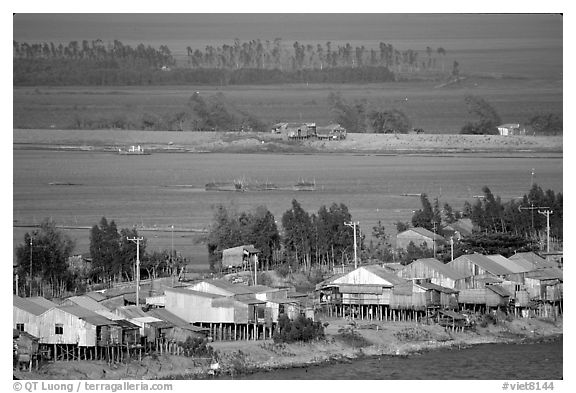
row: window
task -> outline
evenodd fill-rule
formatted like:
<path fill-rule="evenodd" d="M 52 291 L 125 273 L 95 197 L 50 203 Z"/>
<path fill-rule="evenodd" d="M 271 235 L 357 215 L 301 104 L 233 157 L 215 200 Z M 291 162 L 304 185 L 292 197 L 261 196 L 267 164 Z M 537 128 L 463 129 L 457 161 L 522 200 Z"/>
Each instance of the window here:
<path fill-rule="evenodd" d="M 17 323 L 16 326 L 16 330 L 21 331 L 19 332 L 24 332 L 25 328 L 24 330 L 24 324 L 22 323 Z"/>
<path fill-rule="evenodd" d="M 63 333 L 63 324 L 55 324 L 55 334 L 58 335 L 62 335 Z"/>

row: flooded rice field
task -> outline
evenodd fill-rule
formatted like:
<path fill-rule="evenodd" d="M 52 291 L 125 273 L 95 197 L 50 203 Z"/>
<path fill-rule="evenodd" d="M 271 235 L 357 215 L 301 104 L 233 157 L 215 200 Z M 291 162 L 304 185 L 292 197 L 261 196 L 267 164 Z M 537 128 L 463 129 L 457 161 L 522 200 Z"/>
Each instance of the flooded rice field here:
<path fill-rule="evenodd" d="M 474 197 L 482 193 L 481 189 L 485 184 L 505 201 L 527 193 L 531 183 L 531 168 L 535 172 L 533 180 L 544 189 L 562 191 L 562 154 L 509 154 L 505 157 L 478 154 L 446 155 L 364 155 L 342 154 L 315 155 L 265 154 L 226 154 L 157 153 L 147 156 L 121 156 L 113 153 L 67 151 L 13 150 L 13 191 L 14 247 L 21 243 L 29 225 L 51 216 L 58 224 L 81 228 L 65 230 L 76 240 L 76 252 L 87 252 L 89 244 L 89 228 L 97 223 L 102 216 L 115 220 L 119 228 L 137 225 L 156 230 L 141 231 L 148 240 L 148 249 L 169 249 L 173 241 L 176 250 L 191 257 L 194 263 L 207 264 L 206 247 L 198 242 L 200 234 L 183 230 L 208 228 L 213 214 L 212 207 L 218 204 L 233 206 L 239 211 L 250 210 L 259 205 L 266 205 L 279 222 L 283 213 L 290 208 L 292 199 L 297 199 L 306 210 L 316 213 L 320 207 L 334 202 L 346 204 L 363 232 L 369 235 L 373 227 L 380 219 L 392 237 L 396 234 L 394 221 L 410 221 L 413 211 L 421 207 L 419 198 L 408 194 L 427 193 L 431 201 L 436 197 L 460 211 L 465 201 L 474 202 Z M 230 182 L 239 180 L 278 185 L 281 190 L 239 192 L 227 191 L 205 191 L 205 184 L 212 182 Z M 315 183 L 316 191 L 296 191 L 290 187 L 302 180 Z"/>

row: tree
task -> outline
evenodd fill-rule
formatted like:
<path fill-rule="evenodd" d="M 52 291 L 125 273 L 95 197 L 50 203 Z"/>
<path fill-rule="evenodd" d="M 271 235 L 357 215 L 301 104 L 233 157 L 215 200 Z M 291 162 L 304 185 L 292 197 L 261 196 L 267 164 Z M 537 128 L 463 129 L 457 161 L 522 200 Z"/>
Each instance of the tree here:
<path fill-rule="evenodd" d="M 46 218 L 40 225 L 38 229 L 24 235 L 24 243 L 19 245 L 16 249 L 16 259 L 18 266 L 17 270 L 20 277 L 28 279 L 28 293 L 47 295 L 53 297 L 61 296 L 71 282 L 71 275 L 68 270 L 68 260 L 74 249 L 75 244 L 68 236 L 56 228 L 55 222 Z"/>
<path fill-rule="evenodd" d="M 434 212 L 431 204 L 428 199 L 427 194 L 422 193 L 420 197 L 422 208 L 414 212 L 412 219 L 412 227 L 421 227 L 429 230 L 433 229 L 434 216 Z"/>
<path fill-rule="evenodd" d="M 246 224 L 243 237 L 245 243 L 252 244 L 260 251 L 259 257 L 259 261 L 265 264 L 268 269 L 275 261 L 275 257 L 280 248 L 280 237 L 274 216 L 265 206 L 258 206 L 254 212 L 245 216 Z"/>
<path fill-rule="evenodd" d="M 350 132 L 365 132 L 366 126 L 365 127 L 366 119 L 366 100 L 357 100 L 352 104 L 347 103 L 342 97 L 340 93 L 335 93 L 331 92 L 328 97 L 328 105 L 330 106 L 331 110 L 336 116 L 336 121 L 342 126 Z"/>
<path fill-rule="evenodd" d="M 411 127 L 411 123 L 406 114 L 401 111 L 396 109 L 384 111 L 371 111 L 368 117 L 371 123 L 371 125 L 375 133 L 385 133 L 392 129 L 394 132 L 407 133 Z"/>
<path fill-rule="evenodd" d="M 542 135 L 554 135 L 561 134 L 563 130 L 563 120 L 561 114 L 549 113 L 543 113 L 532 116 L 528 121 L 527 124 L 533 128 L 535 134 Z"/>
<path fill-rule="evenodd" d="M 381 261 L 388 261 L 393 260 L 393 254 L 392 247 L 390 241 L 390 236 L 386 232 L 384 225 L 379 220 L 376 226 L 372 227 L 372 235 L 376 240 L 376 245 L 370 248 L 370 256 Z"/>
<path fill-rule="evenodd" d="M 90 234 L 90 255 L 92 259 L 92 265 L 96 275 L 100 280 L 104 282 L 111 280 L 117 274 L 122 272 L 118 270 L 120 247 L 120 235 L 113 220 L 109 223 L 105 217 L 102 217 L 99 224 L 92 227 Z M 121 279 L 121 274 L 115 278 Z"/>
<path fill-rule="evenodd" d="M 217 205 L 214 210 L 213 220 L 207 236 L 207 243 L 210 267 L 212 271 L 216 269 L 221 260 L 223 250 L 229 248 L 241 245 L 242 241 L 242 235 L 240 229 L 238 218 L 238 214 L 234 211 L 229 211 L 224 205 Z"/>
<path fill-rule="evenodd" d="M 501 123 L 501 119 L 496 111 L 487 101 L 480 97 L 469 95 L 465 96 L 465 103 L 468 109 L 468 113 L 478 118 L 478 119 L 475 123 L 469 122 L 461 128 L 461 134 L 498 134 L 497 126 Z"/>
<path fill-rule="evenodd" d="M 407 222 L 405 222 L 397 221 L 395 224 L 397 232 L 398 233 L 404 232 L 410 228 L 410 224 Z"/>
<path fill-rule="evenodd" d="M 284 213 L 282 217 L 282 226 L 284 229 L 284 236 L 282 240 L 286 251 L 290 257 L 299 264 L 304 264 L 305 268 L 310 267 L 312 251 L 312 243 L 315 236 L 310 215 L 304 210 L 298 202 L 294 199 L 292 202 L 292 208 Z"/>
<path fill-rule="evenodd" d="M 430 258 L 434 257 L 433 253 L 433 249 L 429 249 L 426 243 L 424 243 L 419 246 L 415 245 L 412 241 L 407 245 L 405 250 L 399 249 L 399 256 L 400 262 L 404 265 L 410 264 L 413 260 L 424 258 Z"/>

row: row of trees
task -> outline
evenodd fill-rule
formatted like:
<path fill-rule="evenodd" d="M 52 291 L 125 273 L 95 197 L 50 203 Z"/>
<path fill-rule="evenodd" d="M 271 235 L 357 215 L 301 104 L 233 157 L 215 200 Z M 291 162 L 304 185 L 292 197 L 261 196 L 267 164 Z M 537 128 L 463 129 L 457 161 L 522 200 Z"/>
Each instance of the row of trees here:
<path fill-rule="evenodd" d="M 262 41 L 258 39 L 243 42 L 236 38 L 232 45 L 226 44 L 215 46 L 209 45 L 202 49 L 198 48 L 187 47 L 187 62 L 190 67 L 201 68 L 236 69 L 244 68 L 259 69 L 297 70 L 306 68 L 319 69 L 345 67 L 380 66 L 400 71 L 407 70 L 425 70 L 439 68 L 438 59 L 442 59 L 442 67 L 447 51 L 441 47 L 434 49 L 428 46 L 424 51 L 418 51 L 411 49 L 401 51 L 386 43 L 380 42 L 377 48 L 367 48 L 363 45 L 354 47 L 349 43 L 335 45 L 329 41 L 323 45 L 319 43 L 300 43 L 296 41 L 291 44 L 284 44 L 281 38 L 277 38 L 272 41 L 268 40 Z"/>
<path fill-rule="evenodd" d="M 293 199 L 291 208 L 282 215 L 280 232 L 274 216 L 264 207 L 259 207 L 253 212 L 238 212 L 220 205 L 216 207 L 212 224 L 207 239 L 207 244 L 211 268 L 216 269 L 221 258 L 222 250 L 242 244 L 252 244 L 261 251 L 259 259 L 265 268 L 270 268 L 286 261 L 294 269 L 302 268 L 308 270 L 314 266 L 330 266 L 345 260 L 350 260 L 350 254 L 353 248 L 353 230 L 343 224 L 351 220 L 351 216 L 346 205 L 333 203 L 330 207 L 322 206 L 316 214 L 308 214 L 297 201 Z"/>
<path fill-rule="evenodd" d="M 85 259 L 81 256 L 73 256 L 75 245 L 68 235 L 58 229 L 54 221 L 46 219 L 40 224 L 38 229 L 25 234 L 23 243 L 16 248 L 17 272 L 20 279 L 19 291 L 51 297 L 60 297 L 65 293 L 70 291 L 74 292 L 85 289 L 86 285 L 99 284 L 108 285 L 112 282 L 129 281 L 135 279 L 136 263 L 136 244 L 127 238 L 139 238 L 137 230 L 124 228 L 119 230 L 113 220 L 109 222 L 104 216 L 98 224 L 93 226 L 90 232 L 90 259 Z M 153 278 L 180 274 L 187 261 L 181 256 L 168 250 L 156 251 L 149 254 L 146 250 L 146 239 L 140 240 L 140 268 L 144 271 L 143 278 Z"/>
<path fill-rule="evenodd" d="M 106 43 L 100 40 L 73 41 L 68 44 L 13 42 L 13 55 L 14 85 L 28 86 L 35 85 L 147 85 L 188 84 L 230 85 L 245 84 L 308 83 L 356 83 L 385 82 L 395 80 L 395 72 L 410 73 L 437 69 L 437 59 L 446 57 L 446 52 L 442 47 L 435 50 L 427 46 L 426 51 L 405 50 L 400 52 L 390 44 L 379 43 L 378 49 L 368 49 L 363 46 L 353 47 L 348 43 L 332 47 L 331 43 L 311 45 L 295 42 L 291 45 L 285 45 L 280 38 L 273 41 L 252 40 L 247 42 L 236 40 L 233 45 L 224 44 L 220 47 L 208 46 L 203 50 L 187 47 L 186 64 L 178 64 L 168 46 L 162 44 L 158 49 L 142 44 L 132 47 L 117 40 Z"/>

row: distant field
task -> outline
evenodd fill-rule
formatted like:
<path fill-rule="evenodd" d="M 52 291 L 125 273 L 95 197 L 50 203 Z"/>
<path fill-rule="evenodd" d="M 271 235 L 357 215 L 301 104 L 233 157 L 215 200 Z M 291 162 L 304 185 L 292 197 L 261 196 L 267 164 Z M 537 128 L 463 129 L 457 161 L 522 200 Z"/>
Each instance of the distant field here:
<path fill-rule="evenodd" d="M 284 85 L 209 87 L 203 86 L 181 87 L 62 87 L 14 88 L 14 128 L 74 128 L 76 118 L 86 118 L 93 119 L 120 116 L 137 119 L 144 113 L 161 114 L 189 111 L 187 104 L 189 98 L 196 91 L 206 95 L 222 92 L 229 101 L 240 109 L 253 114 L 268 124 L 283 121 L 313 121 L 319 124 L 326 124 L 334 119 L 327 102 L 329 92 L 340 92 L 346 100 L 366 99 L 371 109 L 399 109 L 407 114 L 415 127 L 423 128 L 428 133 L 457 133 L 465 122 L 475 119 L 468 114 L 463 98 L 470 94 L 480 96 L 489 102 L 501 116 L 503 122 L 525 123 L 534 113 L 543 112 L 562 113 L 562 81 L 484 78 L 475 77 L 467 80 L 460 85 L 438 88 L 436 82 L 412 82 L 357 85 Z"/>

